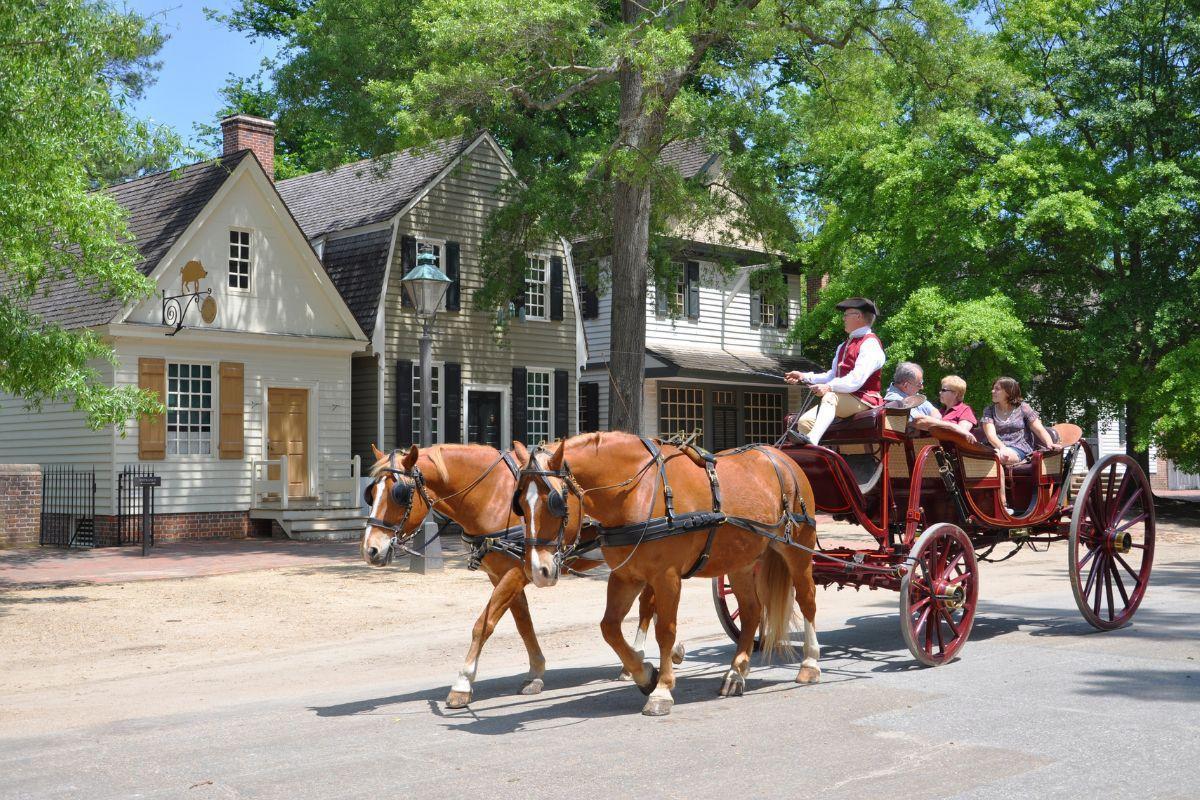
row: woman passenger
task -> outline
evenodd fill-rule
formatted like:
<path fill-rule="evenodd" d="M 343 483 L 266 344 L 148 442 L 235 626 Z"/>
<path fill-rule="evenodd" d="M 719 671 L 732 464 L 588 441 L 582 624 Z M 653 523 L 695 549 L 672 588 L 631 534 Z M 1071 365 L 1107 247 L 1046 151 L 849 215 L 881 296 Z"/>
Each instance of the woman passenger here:
<path fill-rule="evenodd" d="M 914 427 L 924 430 L 929 430 L 935 427 L 950 428 L 962 433 L 971 444 L 977 441 L 971 431 L 977 424 L 976 416 L 970 406 L 964 402 L 967 385 L 964 379 L 956 375 L 949 375 L 940 380 L 939 399 L 942 405 L 941 418 L 921 417 L 914 421 Z"/>
<path fill-rule="evenodd" d="M 999 377 L 992 387 L 993 404 L 988 406 L 983 413 L 982 428 L 987 439 L 996 450 L 998 457 L 1004 465 L 1011 466 L 1027 459 L 1036 447 L 1036 442 L 1040 441 L 1047 449 L 1057 450 L 1062 447 L 1054 442 L 1035 411 L 1023 399 L 1021 388 L 1015 379 L 1008 377 Z"/>

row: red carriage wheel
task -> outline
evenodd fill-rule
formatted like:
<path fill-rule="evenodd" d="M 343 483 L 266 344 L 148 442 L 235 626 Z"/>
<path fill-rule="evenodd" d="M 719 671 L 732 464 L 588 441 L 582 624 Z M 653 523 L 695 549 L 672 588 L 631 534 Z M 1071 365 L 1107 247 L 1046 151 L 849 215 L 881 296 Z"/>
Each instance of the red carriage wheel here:
<path fill-rule="evenodd" d="M 727 634 L 736 644 L 741 634 L 741 625 L 739 621 L 739 609 L 737 601 L 726 575 L 721 575 L 712 579 L 712 590 L 714 603 L 719 621 Z M 761 634 L 756 634 L 754 646 L 754 651 L 759 651 L 761 647 Z"/>
<path fill-rule="evenodd" d="M 1125 454 L 1112 454 L 1104 457 L 1090 469 L 1074 502 L 1069 539 L 1069 568 L 1073 593 L 1080 612 L 1091 625 L 1102 630 L 1117 629 L 1130 621 L 1144 597 L 1151 571 L 1155 538 L 1155 517 L 1152 492 L 1147 477 L 1135 460 Z"/>
<path fill-rule="evenodd" d="M 910 553 L 908 569 L 901 582 L 901 629 L 906 643 L 914 658 L 926 666 L 938 666 L 951 660 L 967 641 L 974 621 L 978 591 L 978 567 L 972 544 L 962 529 L 952 524 L 944 523 L 932 526 L 919 537 Z"/>

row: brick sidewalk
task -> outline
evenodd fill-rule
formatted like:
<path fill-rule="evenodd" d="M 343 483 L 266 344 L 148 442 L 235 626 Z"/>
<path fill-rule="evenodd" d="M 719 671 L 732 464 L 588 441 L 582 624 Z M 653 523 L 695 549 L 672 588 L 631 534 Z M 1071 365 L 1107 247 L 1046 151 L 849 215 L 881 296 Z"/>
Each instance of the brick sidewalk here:
<path fill-rule="evenodd" d="M 0 550 L 0 589 L 45 585 L 92 583 L 117 583 L 130 581 L 203 576 L 286 567 L 344 564 L 362 564 L 358 542 L 302 542 L 282 540 L 243 539 L 168 543 L 155 546 L 147 557 L 142 557 L 140 546 L 66 550 L 61 548 L 40 548 Z"/>

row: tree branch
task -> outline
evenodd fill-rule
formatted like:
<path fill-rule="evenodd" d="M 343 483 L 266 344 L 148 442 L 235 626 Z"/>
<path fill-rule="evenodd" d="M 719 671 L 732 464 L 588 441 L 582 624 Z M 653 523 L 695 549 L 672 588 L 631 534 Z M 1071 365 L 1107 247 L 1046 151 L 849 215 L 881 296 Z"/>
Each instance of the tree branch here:
<path fill-rule="evenodd" d="M 589 77 L 569 87 L 558 94 L 546 100 L 536 100 L 522 85 L 515 85 L 508 88 L 508 92 L 529 110 L 538 111 L 549 111 L 555 109 L 564 104 L 577 94 L 614 80 L 616 76 L 616 68 L 604 68 Z"/>

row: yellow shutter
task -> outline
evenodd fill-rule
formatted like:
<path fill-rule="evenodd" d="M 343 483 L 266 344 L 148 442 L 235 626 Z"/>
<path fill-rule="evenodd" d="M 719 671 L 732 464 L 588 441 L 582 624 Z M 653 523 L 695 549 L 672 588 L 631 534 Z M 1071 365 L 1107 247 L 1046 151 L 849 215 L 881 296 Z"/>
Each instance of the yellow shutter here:
<path fill-rule="evenodd" d="M 219 457 L 223 459 L 242 459 L 244 455 L 244 368 L 242 363 L 232 362 L 220 362 L 219 373 L 220 380 Z"/>
<path fill-rule="evenodd" d="M 165 460 L 166 450 L 166 416 L 163 414 L 139 419 L 139 460 Z M 165 360 L 160 358 L 138 358 L 138 376 L 139 388 L 153 393 L 165 407 L 166 399 Z"/>

